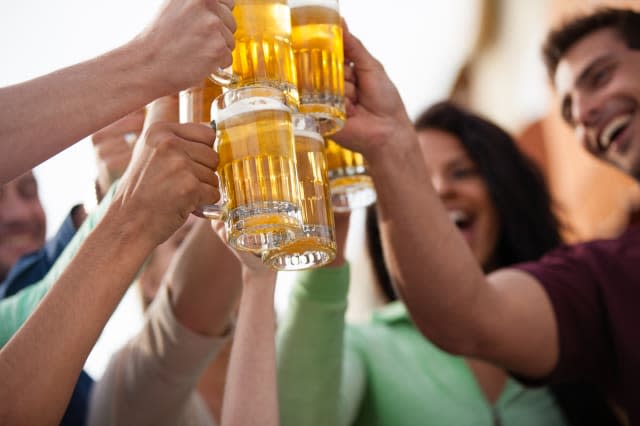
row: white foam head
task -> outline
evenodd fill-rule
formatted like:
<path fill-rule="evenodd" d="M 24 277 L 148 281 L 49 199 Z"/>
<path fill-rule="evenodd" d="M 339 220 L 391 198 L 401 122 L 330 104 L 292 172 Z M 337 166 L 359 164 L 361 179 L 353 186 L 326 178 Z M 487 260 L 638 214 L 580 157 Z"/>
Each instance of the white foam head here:
<path fill-rule="evenodd" d="M 324 140 L 322 136 L 317 132 L 316 132 L 309 130 L 301 130 L 295 129 L 294 132 L 295 137 L 303 137 L 316 140 L 324 144 Z"/>
<path fill-rule="evenodd" d="M 281 101 L 270 97 L 259 96 L 255 96 L 237 100 L 233 102 L 227 107 L 221 110 L 215 107 L 215 101 L 211 108 L 211 117 L 218 122 L 222 122 L 231 117 L 252 112 L 265 111 L 276 111 L 291 112 L 291 109 Z"/>
<path fill-rule="evenodd" d="M 288 3 L 290 9 L 301 7 L 313 6 L 329 8 L 339 12 L 338 0 L 289 0 Z"/>

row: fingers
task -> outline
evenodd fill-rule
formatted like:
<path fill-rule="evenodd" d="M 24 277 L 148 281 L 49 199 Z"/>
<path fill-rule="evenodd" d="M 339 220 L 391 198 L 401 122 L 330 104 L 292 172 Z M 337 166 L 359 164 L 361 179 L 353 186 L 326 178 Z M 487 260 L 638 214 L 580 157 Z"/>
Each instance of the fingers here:
<path fill-rule="evenodd" d="M 229 50 L 229 63 L 230 65 L 231 51 L 235 46 L 234 34 L 237 28 L 236 22 L 232 12 L 236 2 L 232 0 L 220 0 L 216 1 L 211 1 L 207 4 L 212 12 L 220 19 L 223 24 L 219 29 L 219 32 L 226 46 Z"/>
<path fill-rule="evenodd" d="M 214 130 L 208 126 L 203 125 L 199 123 L 183 123 L 181 124 L 175 123 L 170 127 L 175 134 L 181 138 L 202 144 L 208 147 L 211 152 L 216 135 Z"/>
<path fill-rule="evenodd" d="M 232 0 L 220 0 L 218 9 L 217 7 L 217 12 L 219 17 L 227 28 L 233 33 L 235 33 L 237 26 L 235 19 L 232 12 L 233 11 L 234 3 Z"/>

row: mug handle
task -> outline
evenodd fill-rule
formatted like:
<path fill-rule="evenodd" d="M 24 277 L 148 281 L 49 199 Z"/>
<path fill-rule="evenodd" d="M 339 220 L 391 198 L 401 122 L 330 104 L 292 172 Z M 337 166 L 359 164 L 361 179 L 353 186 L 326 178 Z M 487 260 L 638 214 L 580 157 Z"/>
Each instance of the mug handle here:
<path fill-rule="evenodd" d="M 227 217 L 227 213 L 226 209 L 224 205 L 212 204 L 207 204 L 209 205 L 204 205 L 199 208 L 198 211 L 204 218 L 211 220 L 225 221 Z"/>
<path fill-rule="evenodd" d="M 229 87 L 237 84 L 240 80 L 239 76 L 235 74 L 229 70 L 218 67 L 214 72 L 210 74 L 209 78 L 215 83 L 221 86 L 225 87 Z"/>

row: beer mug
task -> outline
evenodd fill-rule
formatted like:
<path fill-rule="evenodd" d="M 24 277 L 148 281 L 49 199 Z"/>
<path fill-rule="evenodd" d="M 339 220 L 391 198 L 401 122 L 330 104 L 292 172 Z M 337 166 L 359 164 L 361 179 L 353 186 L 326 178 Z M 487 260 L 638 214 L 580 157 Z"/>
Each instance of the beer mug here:
<path fill-rule="evenodd" d="M 346 118 L 344 97 L 343 38 L 338 5 L 338 0 L 289 0 L 289 6 L 291 10 L 292 40 L 300 101 L 300 111 L 314 116 L 319 120 L 321 134 L 326 136 L 334 133 L 341 129 Z"/>
<path fill-rule="evenodd" d="M 181 91 L 179 95 L 179 115 L 181 123 L 202 123 L 208 125 L 211 121 L 211 106 L 213 102 L 218 96 L 222 94 L 222 89 L 219 85 L 215 84 L 209 79 L 205 79 L 201 84 Z"/>
<path fill-rule="evenodd" d="M 273 268 L 279 270 L 298 270 L 319 267 L 334 260 L 336 253 L 335 233 L 333 213 L 330 202 L 329 186 L 323 138 L 319 132 L 317 121 L 311 116 L 300 114 L 294 114 L 293 121 L 296 149 L 296 164 L 300 189 L 300 194 L 302 218 L 302 235 L 293 242 L 276 249 L 265 251 L 262 256 L 263 262 Z"/>
<path fill-rule="evenodd" d="M 260 253 L 265 250 L 279 247 L 295 239 L 301 231 L 301 219 L 298 182 L 295 164 L 295 150 L 291 108 L 286 103 L 286 97 L 280 90 L 265 86 L 249 86 L 230 90 L 216 98 L 211 107 L 211 114 L 216 126 L 216 148 L 219 158 L 217 170 L 220 181 L 221 198 L 222 204 L 203 206 L 202 211 L 205 217 L 212 219 L 224 219 L 229 243 L 239 249 Z"/>
<path fill-rule="evenodd" d="M 331 139 L 326 139 L 326 152 L 331 193 L 331 200 L 334 211 L 341 212 L 348 212 L 355 209 L 366 207 L 376 202 L 376 194 L 372 179 L 368 173 L 368 167 L 362 155 L 344 148 Z"/>
<path fill-rule="evenodd" d="M 231 71 L 219 69 L 214 72 L 211 77 L 216 83 L 226 87 L 231 87 L 255 85 L 264 85 L 276 87 L 283 91 L 287 95 L 289 104 L 297 108 L 299 102 L 294 61 L 291 40 L 291 17 L 289 8 L 286 0 L 236 0 L 233 13 L 237 26 L 234 36 L 236 45 L 232 53 Z"/>

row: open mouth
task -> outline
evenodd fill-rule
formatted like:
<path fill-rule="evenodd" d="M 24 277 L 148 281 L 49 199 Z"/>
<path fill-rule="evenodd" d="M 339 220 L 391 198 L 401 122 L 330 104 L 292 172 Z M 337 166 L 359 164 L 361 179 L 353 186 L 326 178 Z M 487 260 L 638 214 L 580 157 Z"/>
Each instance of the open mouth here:
<path fill-rule="evenodd" d="M 620 142 L 621 136 L 628 127 L 632 118 L 632 114 L 624 114 L 626 115 L 621 115 L 614 118 L 608 123 L 600 133 L 597 141 L 599 150 L 603 152 L 609 149 L 612 144 L 616 144 Z"/>
<path fill-rule="evenodd" d="M 471 216 L 467 213 L 461 210 L 449 210 L 448 213 L 451 220 L 456 226 L 456 227 L 462 231 L 468 230 L 472 225 L 473 221 Z"/>

